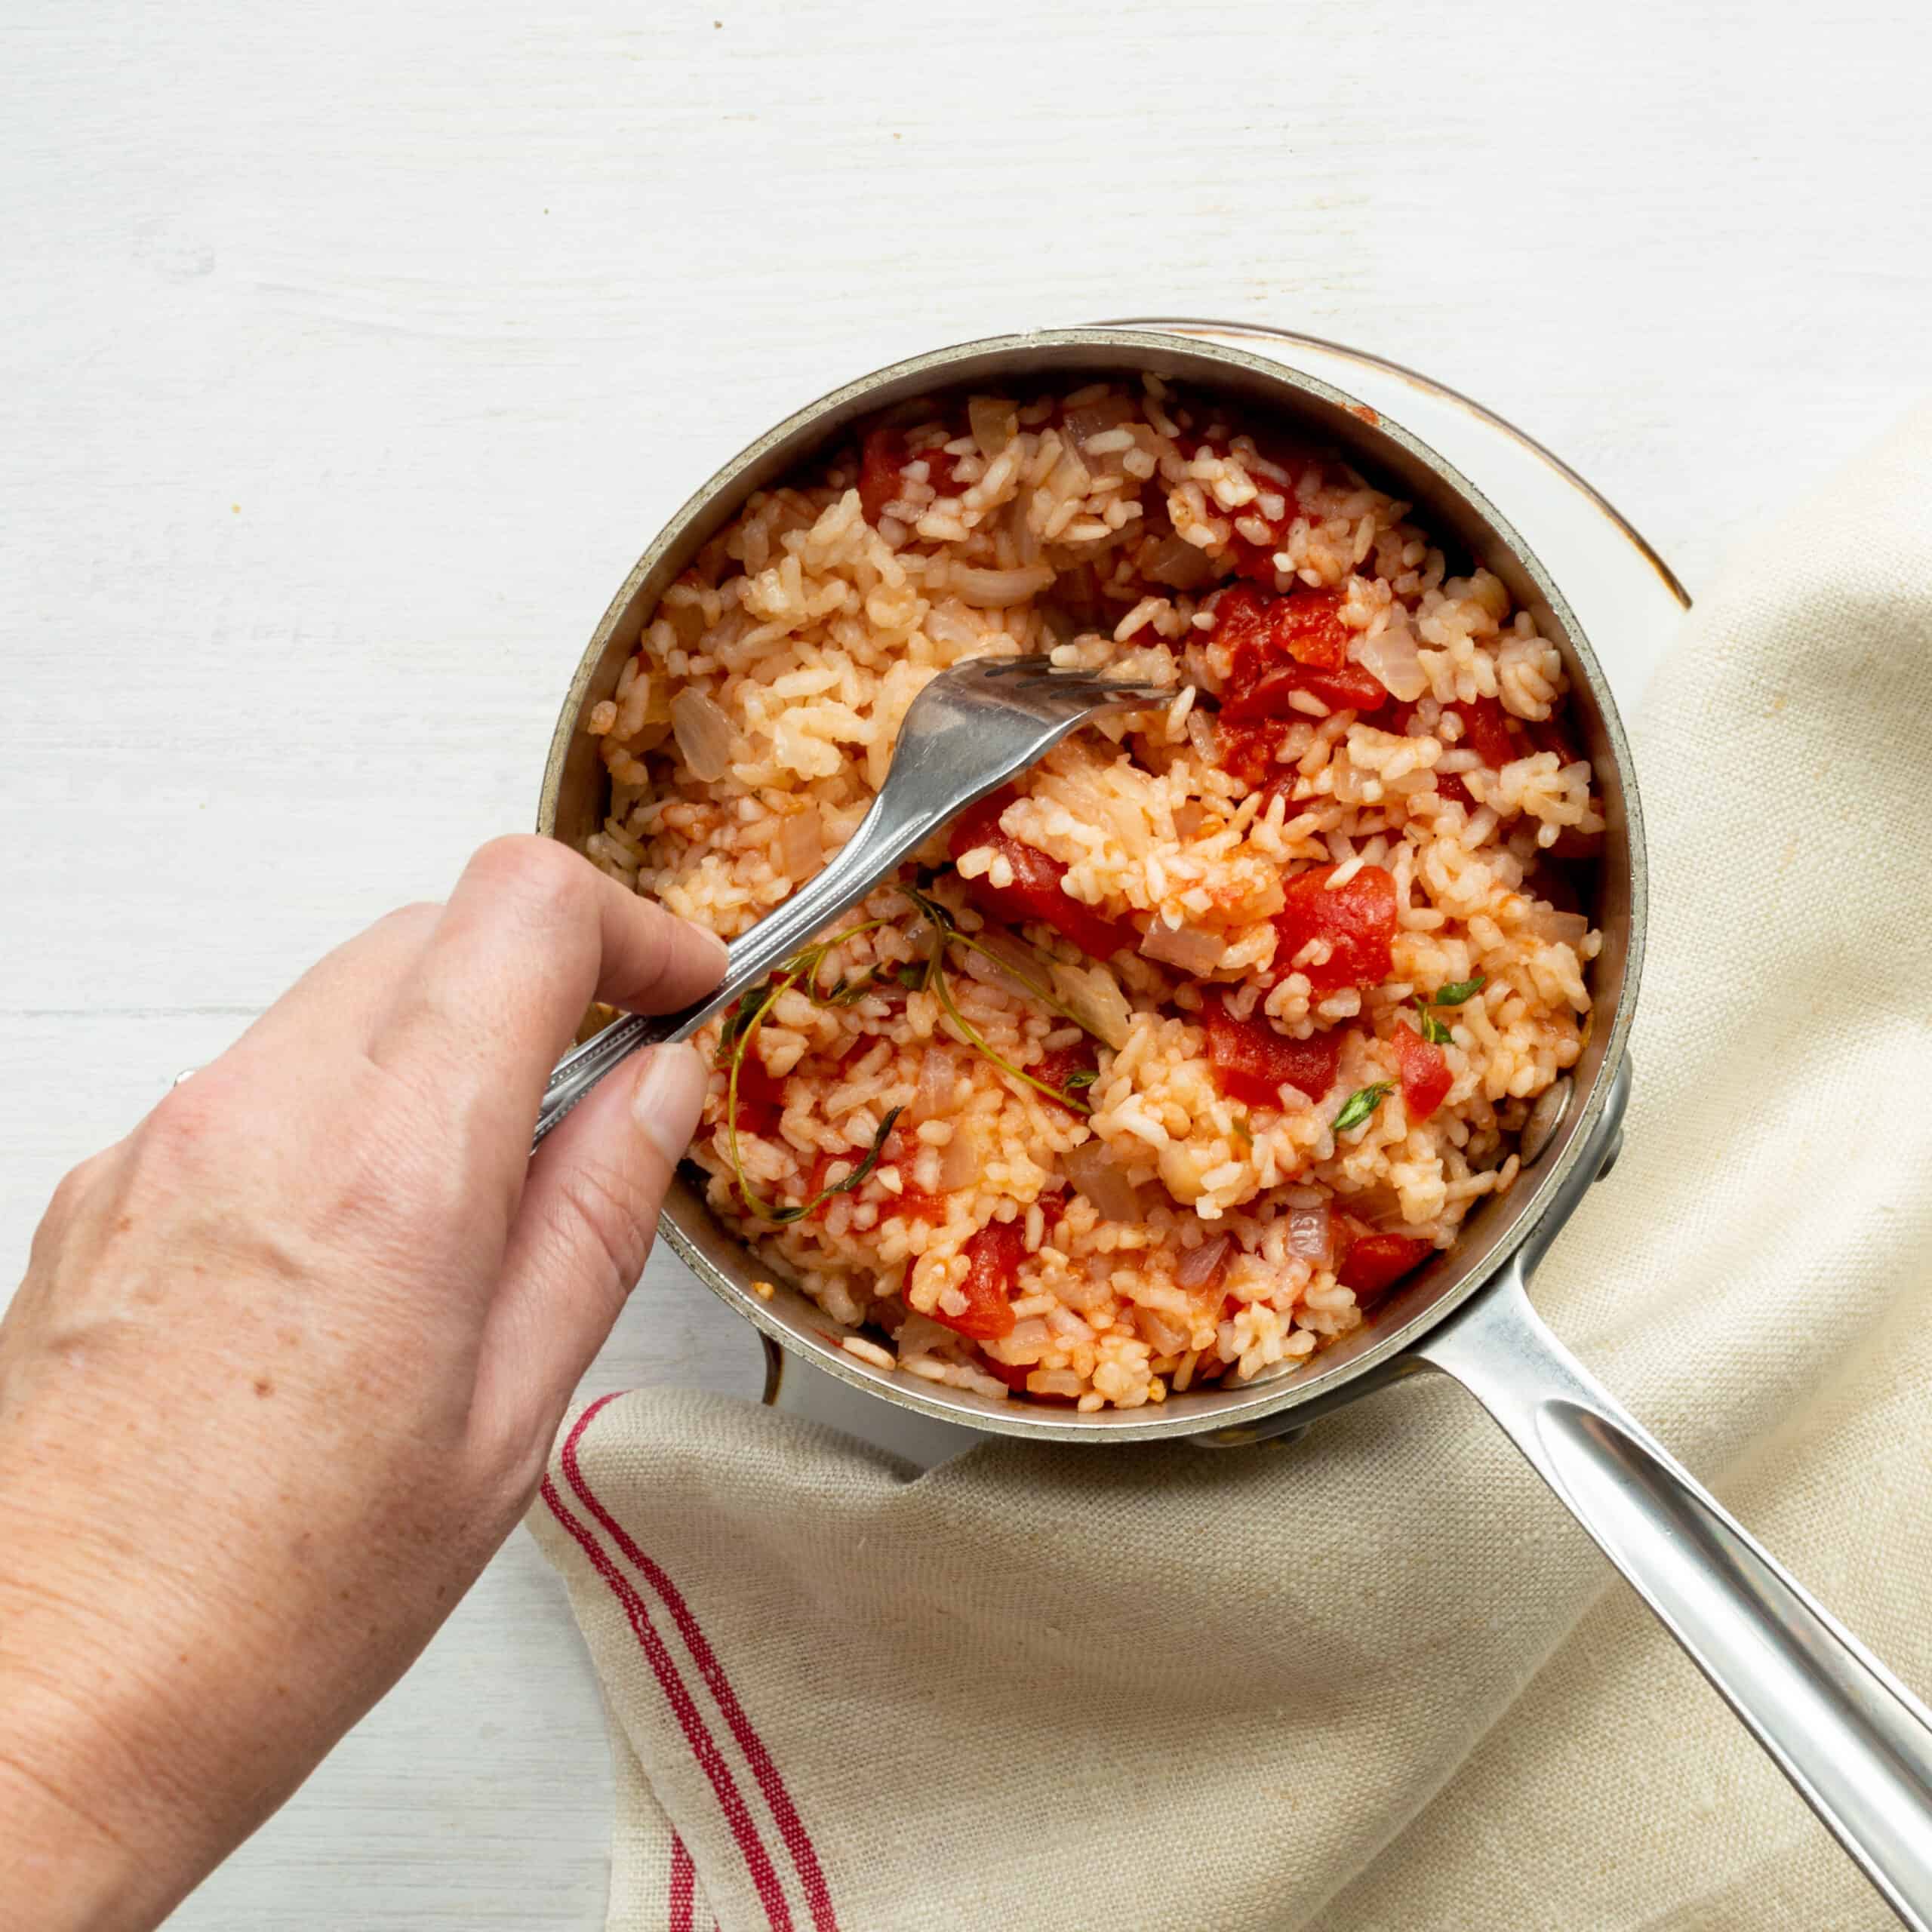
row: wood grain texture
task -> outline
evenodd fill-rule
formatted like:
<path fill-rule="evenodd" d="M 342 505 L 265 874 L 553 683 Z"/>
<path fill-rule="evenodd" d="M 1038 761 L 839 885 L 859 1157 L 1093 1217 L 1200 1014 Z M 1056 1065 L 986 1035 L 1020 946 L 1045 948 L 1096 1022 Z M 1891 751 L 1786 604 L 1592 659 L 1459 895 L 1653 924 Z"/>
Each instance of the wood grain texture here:
<path fill-rule="evenodd" d="M 715 463 L 804 398 L 901 352 L 1012 326 L 1158 312 L 1276 322 L 1411 361 L 1512 416 L 1605 488 L 1696 589 L 1736 532 L 1823 473 L 1932 383 L 1932 147 L 1917 95 L 1929 45 L 1925 11 L 1903 5 L 990 5 L 961 19 L 875 3 L 483 5 L 0 8 L 0 808 L 10 826 L 0 920 L 0 1259 L 11 1281 L 57 1173 L 139 1115 L 178 1069 L 207 1058 L 321 949 L 395 901 L 438 894 L 481 838 L 528 823 L 560 689 L 598 614 L 654 528 Z M 388 1703 L 179 1920 L 192 1928 L 591 1927 L 601 1909 L 608 1783 L 595 1697 L 559 1598 L 519 1539 Z M 598 1388 L 657 1380 L 755 1389 L 749 1336 L 660 1259 L 594 1374 Z"/>

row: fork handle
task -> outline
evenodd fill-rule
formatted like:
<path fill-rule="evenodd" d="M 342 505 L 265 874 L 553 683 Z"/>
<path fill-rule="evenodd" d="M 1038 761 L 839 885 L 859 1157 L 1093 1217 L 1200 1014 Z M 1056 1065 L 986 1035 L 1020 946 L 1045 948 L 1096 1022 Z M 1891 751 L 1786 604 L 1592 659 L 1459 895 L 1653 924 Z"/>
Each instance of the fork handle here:
<path fill-rule="evenodd" d="M 845 844 L 814 878 L 730 946 L 725 974 L 712 992 L 682 1009 L 661 1015 L 626 1015 L 573 1050 L 559 1062 L 546 1089 L 533 1135 L 532 1152 L 593 1087 L 631 1054 L 643 1048 L 689 1038 L 709 1018 L 729 1004 L 838 917 L 863 899 L 891 870 L 945 821 L 946 813 L 888 811 L 882 792 Z"/>

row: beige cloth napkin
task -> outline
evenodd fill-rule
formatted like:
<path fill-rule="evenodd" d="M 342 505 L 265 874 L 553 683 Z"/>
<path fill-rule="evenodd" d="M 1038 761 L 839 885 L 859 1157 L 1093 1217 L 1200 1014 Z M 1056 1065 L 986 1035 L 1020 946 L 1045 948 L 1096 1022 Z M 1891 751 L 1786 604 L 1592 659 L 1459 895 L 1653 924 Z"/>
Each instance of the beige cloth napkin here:
<path fill-rule="evenodd" d="M 610 1922 L 618 1930 L 862 1932 L 1419 1928 L 1877 1927 L 1892 1922 L 1831 1841 L 1466 1395 L 1430 1378 L 1354 1404 L 1296 1444 L 1214 1454 L 1182 1445 L 1100 1452 L 990 1442 L 929 1475 L 788 1417 L 696 1393 L 643 1392 L 573 1418 L 532 1524 L 567 1583 L 611 1711 L 620 1785 Z M 1545 1263 L 1535 1299 L 1574 1347 L 1912 1685 L 1932 1691 L 1932 410 L 1927 410 L 1740 558 L 1690 620 L 1635 734 L 1653 839 L 1653 921 L 1626 1153 Z"/>

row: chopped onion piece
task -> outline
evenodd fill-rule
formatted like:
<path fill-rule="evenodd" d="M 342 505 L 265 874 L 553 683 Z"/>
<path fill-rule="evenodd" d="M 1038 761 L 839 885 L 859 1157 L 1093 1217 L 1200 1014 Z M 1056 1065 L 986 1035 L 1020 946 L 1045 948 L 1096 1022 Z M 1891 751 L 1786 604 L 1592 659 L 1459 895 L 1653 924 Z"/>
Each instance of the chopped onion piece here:
<path fill-rule="evenodd" d="M 1404 613 L 1393 612 L 1386 628 L 1374 635 L 1357 638 L 1353 647 L 1353 657 L 1398 701 L 1407 703 L 1420 699 L 1429 688 L 1428 678 L 1420 663 L 1417 642 Z"/>
<path fill-rule="evenodd" d="M 1226 1269 L 1233 1244 L 1232 1237 L 1222 1235 L 1184 1252 L 1174 1272 L 1177 1284 L 1191 1294 L 1217 1289 Z"/>
<path fill-rule="evenodd" d="M 938 1175 L 938 1186 L 942 1192 L 949 1192 L 965 1189 L 973 1184 L 980 1174 L 984 1155 L 978 1127 L 969 1121 L 961 1124 L 942 1154 Z"/>
<path fill-rule="evenodd" d="M 1052 586 L 1056 574 L 1051 567 L 1044 564 L 1008 570 L 983 568 L 953 563 L 947 573 L 947 586 L 967 605 L 981 608 L 1004 608 L 1021 604 Z"/>
<path fill-rule="evenodd" d="M 728 715 L 712 699 L 695 687 L 686 687 L 671 701 L 670 717 L 680 757 L 691 775 L 702 783 L 712 783 L 724 776 L 736 746 L 736 734 Z"/>
<path fill-rule="evenodd" d="M 1042 968 L 1039 958 L 1021 942 L 1000 929 L 988 927 L 975 936 L 977 944 L 972 948 L 960 948 L 958 962 L 968 976 L 1022 1000 L 1036 997 L 1035 990 L 1042 982 Z"/>
<path fill-rule="evenodd" d="M 1133 1024 L 1133 1011 L 1109 968 L 1098 963 L 1084 968 L 1057 961 L 1052 968 L 1054 989 L 1059 998 L 1080 1025 L 1116 1051 L 1125 1044 Z"/>
<path fill-rule="evenodd" d="M 1318 1205 L 1291 1207 L 1286 1217 L 1286 1246 L 1290 1252 L 1318 1266 L 1329 1266 L 1333 1258 L 1333 1234 L 1331 1212 L 1327 1202 Z"/>
<path fill-rule="evenodd" d="M 652 675 L 641 673 L 639 681 L 646 683 L 648 686 L 641 723 L 646 727 L 669 724 L 672 718 L 669 679 L 662 674 Z"/>
<path fill-rule="evenodd" d="M 1045 487 L 1052 496 L 1061 499 L 1084 497 L 1091 488 L 1094 478 L 1093 472 L 1069 446 L 1061 455 L 1048 476 Z"/>
<path fill-rule="evenodd" d="M 1185 925 L 1177 929 L 1171 928 L 1157 918 L 1143 940 L 1139 949 L 1145 956 L 1176 967 L 1190 975 L 1198 976 L 1208 973 L 1219 964 L 1226 950 L 1224 940 L 1216 934 Z"/>
<path fill-rule="evenodd" d="M 1063 1168 L 1070 1186 L 1087 1198 L 1102 1220 L 1124 1223 L 1137 1222 L 1143 1217 L 1140 1195 L 1104 1143 L 1095 1139 L 1073 1149 L 1063 1156 Z"/>
<path fill-rule="evenodd" d="M 910 1121 L 915 1125 L 949 1111 L 955 1082 L 951 1056 L 939 1046 L 928 1046 L 921 1061 L 919 1076 L 908 1111 Z"/>
<path fill-rule="evenodd" d="M 1139 415 L 1138 405 L 1131 398 L 1118 395 L 1069 410 L 1065 415 L 1063 435 L 1073 447 L 1078 448 L 1091 438 L 1122 424 L 1133 422 Z"/>
<path fill-rule="evenodd" d="M 1205 551 L 1178 535 L 1171 534 L 1151 546 L 1141 558 L 1139 567 L 1140 574 L 1151 581 L 1169 588 L 1185 590 L 1197 588 L 1208 583 L 1214 574 L 1213 565 Z"/>
<path fill-rule="evenodd" d="M 1135 1325 L 1155 1355 L 1177 1355 L 1186 1352 L 1189 1334 L 1170 1317 L 1159 1311 L 1140 1306 L 1134 1312 Z"/>
<path fill-rule="evenodd" d="M 1192 1149 L 1183 1143 L 1171 1141 L 1161 1148 L 1157 1161 L 1161 1181 L 1175 1200 L 1189 1204 L 1198 1200 L 1204 1190 L 1200 1160 Z"/>
<path fill-rule="evenodd" d="M 780 861 L 787 875 L 797 882 L 817 869 L 823 860 L 823 830 L 822 817 L 817 804 L 809 804 L 802 810 L 789 816 L 782 822 L 777 839 Z"/>
<path fill-rule="evenodd" d="M 1377 1232 L 1404 1232 L 1408 1226 L 1399 1198 L 1392 1188 L 1379 1183 L 1372 1185 L 1350 1198 L 1347 1211 Z"/>
<path fill-rule="evenodd" d="M 1006 399 L 976 395 L 968 400 L 968 414 L 971 431 L 982 454 L 990 462 L 1017 434 L 1017 414 L 1014 404 Z"/>
<path fill-rule="evenodd" d="M 1560 911 L 1540 902 L 1530 902 L 1525 912 L 1515 921 L 1518 931 L 1545 941 L 1575 947 L 1587 936 L 1591 924 L 1584 915 Z"/>
<path fill-rule="evenodd" d="M 702 605 L 697 598 L 681 598 L 660 605 L 657 615 L 669 621 L 678 645 L 688 651 L 697 648 L 707 629 Z"/>

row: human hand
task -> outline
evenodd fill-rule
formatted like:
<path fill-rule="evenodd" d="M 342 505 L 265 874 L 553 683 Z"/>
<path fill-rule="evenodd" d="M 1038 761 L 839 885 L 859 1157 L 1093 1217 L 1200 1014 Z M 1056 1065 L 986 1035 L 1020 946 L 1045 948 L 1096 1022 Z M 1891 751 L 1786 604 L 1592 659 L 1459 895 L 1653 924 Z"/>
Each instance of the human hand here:
<path fill-rule="evenodd" d="M 61 1185 L 35 1238 L 25 1282 L 0 1329 L 0 1927 L 149 1927 L 278 1805 L 412 1660 L 525 1509 L 568 1398 L 642 1269 L 665 1185 L 695 1125 L 707 1076 L 689 1046 L 655 1049 L 607 1078 L 529 1158 L 530 1136 L 546 1078 L 592 998 L 651 1013 L 697 999 L 722 977 L 724 949 L 548 841 L 518 837 L 483 848 L 448 903 L 395 912 L 321 961 L 220 1058 L 173 1091 L 125 1140 L 81 1164 Z"/>

